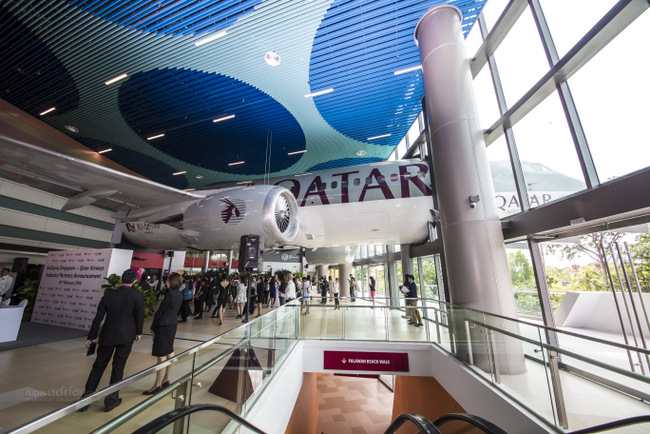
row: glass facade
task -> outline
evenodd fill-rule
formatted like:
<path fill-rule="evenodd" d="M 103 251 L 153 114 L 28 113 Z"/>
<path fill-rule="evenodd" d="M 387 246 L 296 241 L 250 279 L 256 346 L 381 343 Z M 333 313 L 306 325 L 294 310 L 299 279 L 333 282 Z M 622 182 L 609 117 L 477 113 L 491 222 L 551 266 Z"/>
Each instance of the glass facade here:
<path fill-rule="evenodd" d="M 527 2 L 525 6 L 505 0 L 490 0 L 466 40 L 467 56 L 476 63 L 485 38 L 497 38 L 489 46 L 481 67 L 474 70 L 474 86 L 480 123 L 486 132 L 486 142 L 499 216 L 503 219 L 526 218 L 527 213 L 569 197 L 587 192 L 606 183 L 650 167 L 650 140 L 645 126 L 650 116 L 650 82 L 646 76 L 650 66 L 650 12 L 636 12 L 638 16 L 631 18 L 629 12 L 620 15 L 625 24 L 612 18 L 624 4 L 613 0 L 577 0 L 569 3 L 544 0 Z M 533 252 L 525 240 L 509 243 L 506 247 L 517 313 L 523 318 L 553 326 L 565 322 L 566 308 L 560 308 L 567 293 L 579 292 L 597 293 L 610 290 L 605 262 L 580 263 L 581 240 L 602 237 L 595 226 L 592 232 L 582 230 L 577 236 L 560 235 L 558 243 L 532 242 Z M 367 288 L 367 276 L 384 276 L 387 297 L 389 280 L 401 285 L 403 277 L 400 246 L 386 250 L 381 246 L 370 245 L 361 247 L 357 255 L 356 272 Z M 438 245 L 429 253 L 412 258 L 412 266 L 422 298 L 444 299 L 442 246 Z M 621 240 L 630 244 L 632 258 L 616 269 L 611 263 L 609 277 L 615 288 L 625 281 L 624 271 L 636 264 L 641 271 L 650 268 L 641 252 L 650 236 L 644 224 L 626 232 Z M 422 130 L 416 121 L 390 158 L 401 159 Z M 631 273 L 628 278 L 640 292 L 650 292 L 643 271 L 637 286 Z M 605 46 L 588 46 L 588 32 L 599 34 Z M 549 74 L 557 64 L 570 65 L 553 77 Z M 393 263 L 376 264 L 380 257 L 392 258 Z M 385 272 L 393 266 L 397 275 L 391 280 Z M 501 20 L 501 28 L 494 25 L 509 14 L 516 18 Z M 585 59 L 573 64 L 569 61 L 575 58 Z M 525 235 L 531 240 L 537 236 L 532 233 Z"/>

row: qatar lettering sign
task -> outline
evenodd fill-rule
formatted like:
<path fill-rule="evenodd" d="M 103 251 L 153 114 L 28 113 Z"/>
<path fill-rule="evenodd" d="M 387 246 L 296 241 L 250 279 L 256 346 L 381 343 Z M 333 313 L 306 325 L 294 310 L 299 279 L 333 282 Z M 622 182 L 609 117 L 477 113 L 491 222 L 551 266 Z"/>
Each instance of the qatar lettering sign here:
<path fill-rule="evenodd" d="M 326 351 L 324 353 L 324 369 L 360 371 L 378 371 L 401 372 L 409 372 L 409 368 L 408 353 L 369 352 L 359 351 Z"/>

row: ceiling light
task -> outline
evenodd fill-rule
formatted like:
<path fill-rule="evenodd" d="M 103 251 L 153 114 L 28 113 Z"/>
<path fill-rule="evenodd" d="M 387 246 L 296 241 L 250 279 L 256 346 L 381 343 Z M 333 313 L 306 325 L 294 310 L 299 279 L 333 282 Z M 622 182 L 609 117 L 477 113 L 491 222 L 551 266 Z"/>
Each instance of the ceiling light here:
<path fill-rule="evenodd" d="M 307 150 L 305 149 L 303 150 L 296 151 L 292 152 L 289 152 L 288 155 L 294 155 L 301 154 L 307 152 Z"/>
<path fill-rule="evenodd" d="M 108 148 L 100 151 L 98 151 L 98 154 L 102 154 L 112 151 L 112 148 Z"/>
<path fill-rule="evenodd" d="M 334 88 L 330 88 L 328 89 L 327 89 L 311 93 L 310 93 L 304 96 L 307 97 L 312 97 L 319 96 L 325 94 L 330 93 L 334 91 Z"/>
<path fill-rule="evenodd" d="M 398 75 L 414 71 L 419 70 L 423 67 L 420 65 L 416 65 L 418 66 L 415 66 L 399 70 L 395 71 L 394 74 L 394 75 Z"/>
<path fill-rule="evenodd" d="M 223 121 L 235 118 L 235 116 L 234 114 L 219 118 L 213 120 L 214 123 Z"/>
<path fill-rule="evenodd" d="M 222 37 L 226 35 L 227 34 L 226 30 L 219 32 L 206 37 L 196 42 L 195 41 L 195 46 L 200 46 L 213 41 Z"/>
<path fill-rule="evenodd" d="M 367 140 L 372 140 L 376 139 L 383 138 L 391 136 L 390 132 L 389 134 L 385 134 L 371 137 L 368 137 Z"/>
<path fill-rule="evenodd" d="M 151 140 L 163 137 L 166 135 L 163 133 L 161 134 L 155 135 L 147 138 L 147 140 Z"/>
<path fill-rule="evenodd" d="M 125 73 L 124 73 L 105 82 L 106 85 L 110 85 L 114 83 L 124 79 L 128 77 L 129 76 Z"/>
<path fill-rule="evenodd" d="M 79 129 L 76 127 L 72 125 L 65 125 L 64 128 L 71 132 L 75 133 L 79 133 Z"/>
<path fill-rule="evenodd" d="M 274 51 L 271 51 L 266 53 L 264 58 L 266 63 L 269 65 L 273 67 L 277 66 L 281 63 L 281 59 L 279 55 L 279 54 Z"/>
<path fill-rule="evenodd" d="M 176 175 L 186 174 L 185 173 L 187 172 L 185 171 L 178 171 L 180 172 L 176 172 L 171 175 L 177 176 Z"/>
<path fill-rule="evenodd" d="M 51 112 L 55 111 L 57 109 L 54 107 L 52 107 L 38 114 L 41 116 L 42 116 Z"/>
<path fill-rule="evenodd" d="M 364 150 L 359 150 L 355 152 L 357 156 L 362 156 L 366 154 L 366 151 Z"/>
<path fill-rule="evenodd" d="M 202 175 L 196 175 L 195 178 L 198 179 L 204 179 L 204 176 Z"/>
<path fill-rule="evenodd" d="M 228 163 L 228 166 L 232 166 L 244 164 L 246 162 L 244 161 L 238 161 L 236 162 Z"/>

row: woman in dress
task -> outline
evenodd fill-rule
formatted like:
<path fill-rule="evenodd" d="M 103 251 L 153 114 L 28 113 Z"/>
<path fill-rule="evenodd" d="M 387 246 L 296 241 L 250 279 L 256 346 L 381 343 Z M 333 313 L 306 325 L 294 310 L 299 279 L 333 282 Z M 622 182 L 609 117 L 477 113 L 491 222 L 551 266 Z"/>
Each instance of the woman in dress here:
<path fill-rule="evenodd" d="M 237 288 L 237 293 L 235 298 L 235 302 L 237 311 L 237 315 L 236 318 L 241 318 L 243 315 L 244 304 L 246 303 L 247 298 L 246 294 L 247 286 L 247 278 L 242 278 L 242 279 Z"/>
<path fill-rule="evenodd" d="M 219 321 L 218 325 L 222 325 L 223 316 L 227 305 L 230 299 L 230 293 L 229 291 L 230 283 L 226 274 L 221 277 L 220 282 L 217 286 L 216 291 L 217 305 L 212 313 L 212 317 L 214 318 L 218 316 Z"/>
<path fill-rule="evenodd" d="M 161 363 L 169 359 L 174 356 L 174 351 L 173 346 L 178 322 L 177 315 L 179 309 L 182 303 L 183 297 L 179 289 L 182 285 L 182 277 L 177 273 L 172 273 L 169 277 L 166 283 L 168 290 L 159 308 L 156 312 L 150 328 L 153 335 L 153 341 L 152 356 L 157 357 L 157 363 Z M 152 395 L 167 387 L 170 383 L 169 379 L 171 372 L 171 364 L 164 369 L 157 370 L 155 384 L 151 389 L 143 392 L 144 395 Z"/>
<path fill-rule="evenodd" d="M 376 293 L 375 286 L 375 280 L 373 276 L 370 276 L 369 279 L 369 285 L 370 293 L 372 301 L 373 309 L 375 305 L 375 297 Z"/>
<path fill-rule="evenodd" d="M 275 275 L 273 275 L 269 277 L 269 297 L 268 308 L 274 307 L 275 305 L 276 300 L 277 296 L 277 283 Z"/>

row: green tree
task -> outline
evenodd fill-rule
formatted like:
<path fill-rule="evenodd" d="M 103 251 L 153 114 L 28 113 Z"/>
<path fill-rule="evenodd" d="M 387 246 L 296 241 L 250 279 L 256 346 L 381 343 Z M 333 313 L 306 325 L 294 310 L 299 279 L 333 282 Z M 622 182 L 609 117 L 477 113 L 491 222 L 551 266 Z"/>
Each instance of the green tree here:
<path fill-rule="evenodd" d="M 630 247 L 630 251 L 634 264 L 636 273 L 639 280 L 642 292 L 650 292 L 650 233 L 646 233 L 635 236 L 635 243 Z"/>
<path fill-rule="evenodd" d="M 583 255 L 590 258 L 595 262 L 602 265 L 599 270 L 604 282 L 606 278 L 605 273 L 605 267 L 607 267 L 607 258 L 610 245 L 617 242 L 625 233 L 615 232 L 595 232 L 579 236 L 578 242 L 563 244 L 548 244 L 546 247 L 547 253 L 554 254 L 561 254 L 565 259 L 572 260 Z M 600 248 L 601 244 L 605 250 L 604 255 Z"/>
<path fill-rule="evenodd" d="M 584 267 L 580 267 L 575 274 L 571 283 L 571 289 L 578 291 L 601 291 L 605 290 L 602 272 L 594 265 L 592 264 Z"/>
<path fill-rule="evenodd" d="M 533 271 L 531 264 L 527 257 L 520 251 L 515 252 L 517 253 L 508 253 L 508 260 L 511 276 L 513 287 L 517 289 L 523 289 L 536 288 Z"/>

